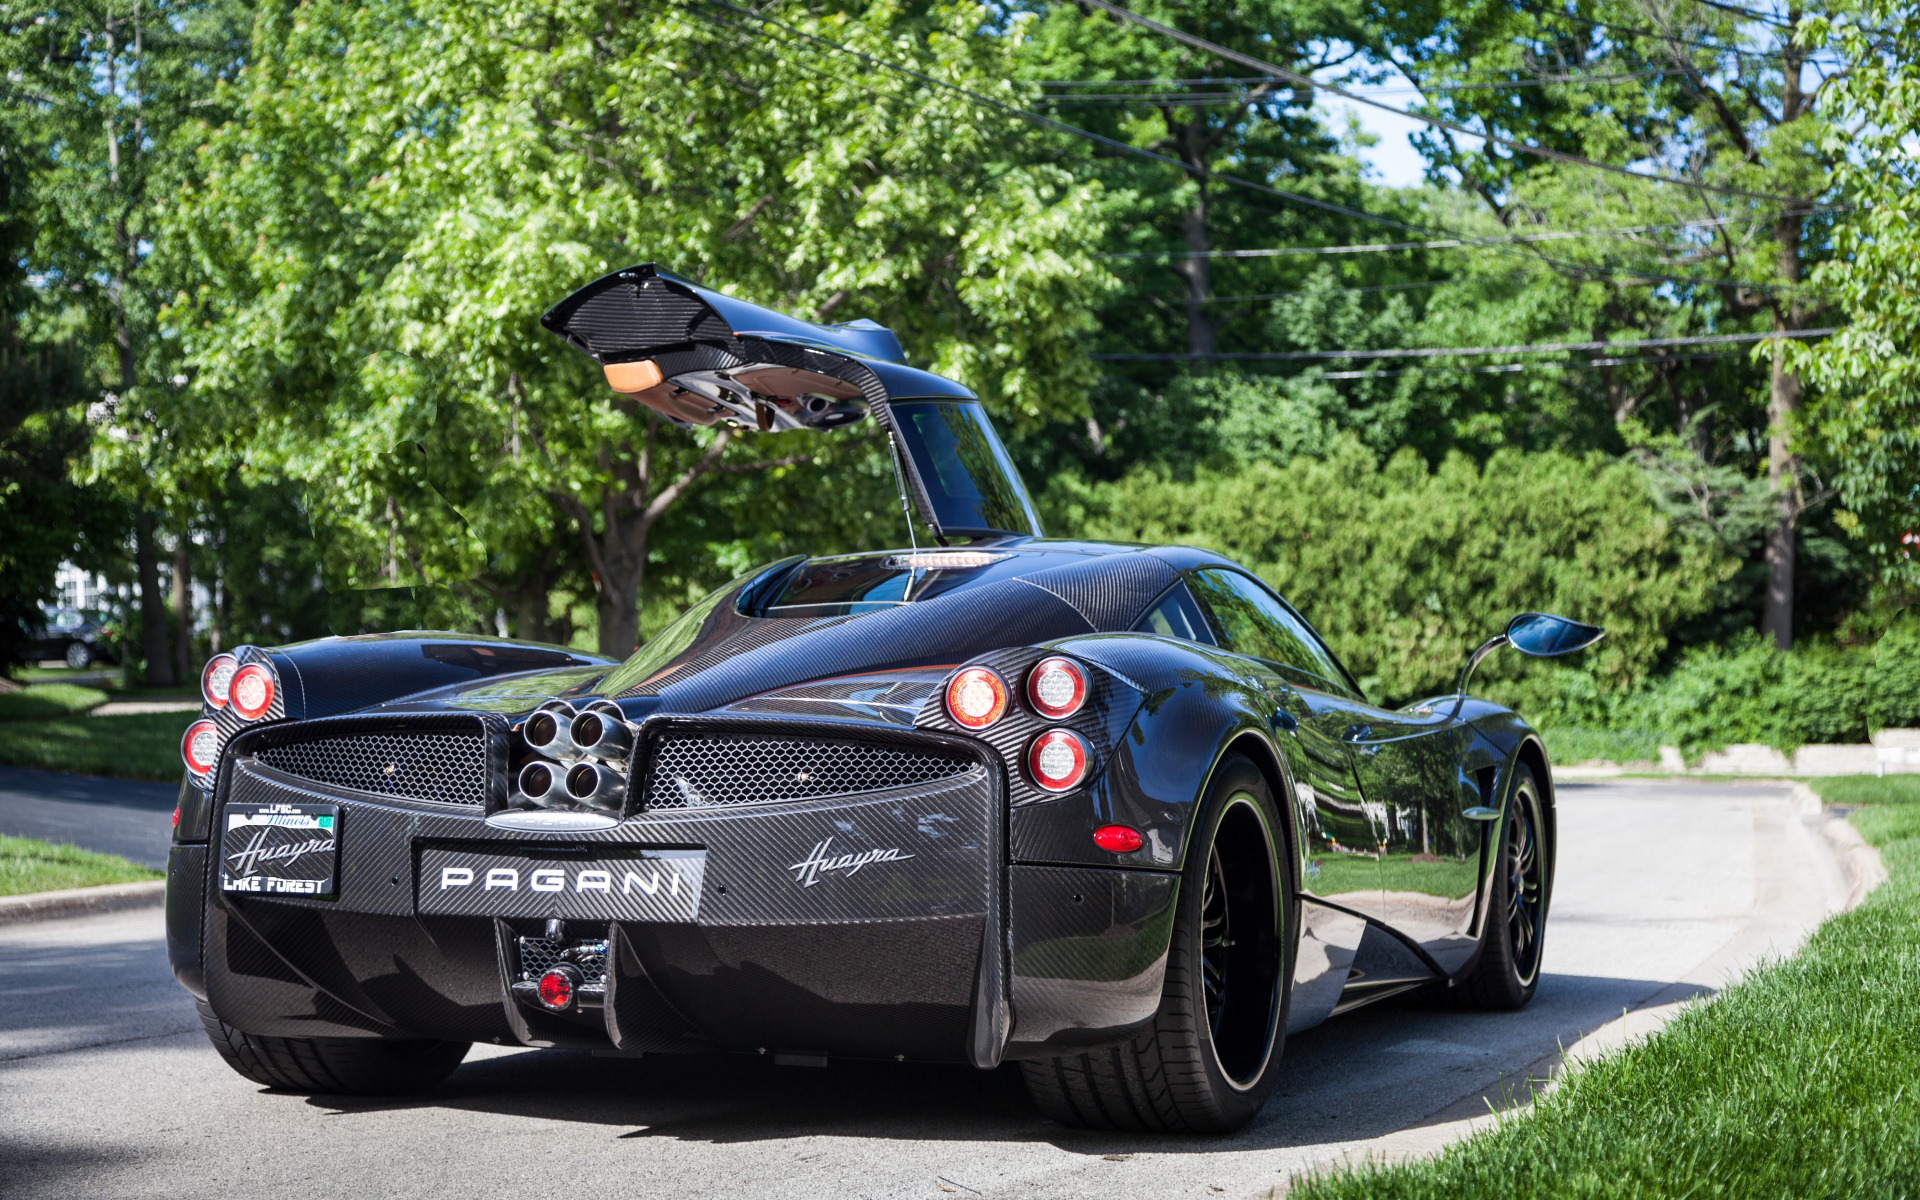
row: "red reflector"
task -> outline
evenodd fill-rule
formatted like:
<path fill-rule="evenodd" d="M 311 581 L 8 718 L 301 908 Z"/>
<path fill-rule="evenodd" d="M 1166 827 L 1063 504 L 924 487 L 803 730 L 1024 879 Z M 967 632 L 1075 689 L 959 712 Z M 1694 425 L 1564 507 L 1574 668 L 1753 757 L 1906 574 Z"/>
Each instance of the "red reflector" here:
<path fill-rule="evenodd" d="M 555 1009 L 563 1009 L 569 1006 L 573 999 L 574 985 L 568 973 L 555 969 L 542 974 L 538 982 L 540 1000 L 545 1006 Z"/>
<path fill-rule="evenodd" d="M 218 729 L 213 721 L 202 719 L 191 724 L 183 735 L 181 747 L 182 758 L 189 771 L 196 776 L 206 777 L 216 764 L 220 745 Z"/>
<path fill-rule="evenodd" d="M 1060 792 L 1078 786 L 1086 776 L 1089 760 L 1086 744 L 1077 734 L 1067 730 L 1056 729 L 1044 733 L 1031 744 L 1027 758 L 1029 769 L 1036 783 L 1045 790 Z"/>
<path fill-rule="evenodd" d="M 1093 840 L 1099 848 L 1116 853 L 1130 853 L 1138 850 L 1145 844 L 1141 834 L 1129 827 L 1121 825 L 1105 825 L 1094 831 Z"/>
<path fill-rule="evenodd" d="M 172 826 L 176 831 L 180 821 L 181 813 L 178 804 L 172 814 Z"/>
<path fill-rule="evenodd" d="M 1006 711 L 1008 694 L 1006 685 L 996 673 L 984 668 L 966 668 L 954 676 L 946 688 L 946 702 L 949 713 L 954 721 L 969 729 L 982 729 L 996 722 Z"/>
<path fill-rule="evenodd" d="M 274 681 L 272 673 L 262 664 L 254 663 L 240 668 L 233 676 L 229 685 L 229 698 L 235 712 L 245 720 L 255 720 L 265 715 L 270 709 L 274 695 Z"/>
<path fill-rule="evenodd" d="M 1078 711 L 1086 699 L 1088 688 L 1086 673 L 1078 664 L 1066 658 L 1054 657 L 1043 660 L 1034 667 L 1028 678 L 1028 698 L 1036 710 L 1052 719 L 1063 719 Z"/>

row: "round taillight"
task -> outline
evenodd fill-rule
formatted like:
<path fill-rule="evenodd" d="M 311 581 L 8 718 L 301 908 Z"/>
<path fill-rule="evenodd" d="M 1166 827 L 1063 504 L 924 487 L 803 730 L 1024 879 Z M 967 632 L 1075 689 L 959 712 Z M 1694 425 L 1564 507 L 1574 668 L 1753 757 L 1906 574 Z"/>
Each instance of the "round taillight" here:
<path fill-rule="evenodd" d="M 1027 693 L 1029 701 L 1038 712 L 1051 719 L 1063 719 L 1078 711 L 1084 703 L 1088 693 L 1088 681 L 1084 668 L 1067 658 L 1053 657 L 1043 660 L 1034 667 L 1028 677 Z"/>
<path fill-rule="evenodd" d="M 273 674 L 264 666 L 255 662 L 239 668 L 232 677 L 229 686 L 229 698 L 235 713 L 245 720 L 252 721 L 264 716 L 271 707 L 275 688 Z"/>
<path fill-rule="evenodd" d="M 203 777 L 210 773 L 216 764 L 220 745 L 218 728 L 213 721 L 204 719 L 192 723 L 184 733 L 181 746 L 182 757 L 188 770 L 196 776 Z"/>
<path fill-rule="evenodd" d="M 1003 680 L 990 669 L 975 667 L 965 669 L 954 676 L 946 688 L 946 705 L 952 720 L 969 729 L 983 729 L 998 720 L 1007 711 L 1008 691 Z"/>
<path fill-rule="evenodd" d="M 1100 849 L 1115 853 L 1131 853 L 1140 849 L 1144 844 L 1144 839 L 1138 831 L 1124 825 L 1110 824 L 1097 828 L 1093 834 L 1093 840 Z"/>
<path fill-rule="evenodd" d="M 552 968 L 543 973 L 538 981 L 538 992 L 541 1003 L 549 1009 L 564 1010 L 574 1003 L 578 972 L 573 968 L 561 966 Z"/>
<path fill-rule="evenodd" d="M 231 682 L 240 666 L 232 654 L 219 654 L 210 659 L 202 671 L 202 693 L 205 703 L 216 710 L 226 706 L 229 700 Z"/>
<path fill-rule="evenodd" d="M 1074 732 L 1055 729 L 1042 734 L 1030 746 L 1027 758 L 1029 769 L 1036 783 L 1044 789 L 1057 792 L 1069 790 L 1079 785 L 1087 774 L 1089 755 L 1085 742 Z"/>

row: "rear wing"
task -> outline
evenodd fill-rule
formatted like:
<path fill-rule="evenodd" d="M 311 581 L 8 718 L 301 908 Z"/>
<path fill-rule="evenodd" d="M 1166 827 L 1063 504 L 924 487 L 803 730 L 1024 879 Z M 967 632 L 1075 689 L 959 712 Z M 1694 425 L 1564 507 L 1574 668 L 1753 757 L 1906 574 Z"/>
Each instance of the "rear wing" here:
<path fill-rule="evenodd" d="M 905 365 L 899 341 L 891 331 L 868 320 L 824 326 L 720 294 L 649 263 L 619 270 L 583 286 L 542 315 L 540 324 L 599 363 L 611 387 L 682 427 L 726 425 L 762 431 L 828 429 L 857 422 L 869 413 L 902 447 L 903 475 L 922 516 L 941 538 L 1039 536 L 1039 523 L 1026 489 L 984 411 L 971 391 L 951 380 Z"/>

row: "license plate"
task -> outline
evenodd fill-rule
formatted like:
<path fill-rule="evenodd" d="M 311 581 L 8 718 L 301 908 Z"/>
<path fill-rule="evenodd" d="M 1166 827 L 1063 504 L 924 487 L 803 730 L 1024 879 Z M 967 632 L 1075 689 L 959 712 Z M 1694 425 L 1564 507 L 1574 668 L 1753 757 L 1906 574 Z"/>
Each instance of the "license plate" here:
<path fill-rule="evenodd" d="M 220 887 L 226 892 L 330 898 L 337 894 L 340 806 L 328 804 L 231 804 L 226 807 L 221 842 Z"/>
<path fill-rule="evenodd" d="M 417 911 L 432 915 L 475 915 L 602 920 L 691 921 L 698 917 L 706 854 L 700 850 L 636 850 L 598 856 L 558 857 L 534 851 L 504 853 L 432 847 L 419 850 Z"/>

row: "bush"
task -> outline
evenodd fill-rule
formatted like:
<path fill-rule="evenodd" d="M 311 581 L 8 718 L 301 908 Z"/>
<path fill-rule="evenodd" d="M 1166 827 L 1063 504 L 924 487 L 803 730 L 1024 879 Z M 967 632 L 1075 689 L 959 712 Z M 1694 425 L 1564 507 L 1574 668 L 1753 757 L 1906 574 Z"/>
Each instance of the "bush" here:
<path fill-rule="evenodd" d="M 1576 671 L 1562 670 L 1552 677 L 1550 690 L 1528 714 L 1548 728 L 1624 731 L 1695 754 L 1739 742 L 1765 743 L 1786 752 L 1806 743 L 1862 743 L 1878 728 L 1920 726 L 1920 620 L 1909 618 L 1894 623 L 1875 644 L 1859 646 L 1811 645 L 1783 653 L 1759 634 L 1745 633 L 1724 646 L 1699 648 L 1688 653 L 1673 670 L 1632 693 L 1606 693 Z"/>
<path fill-rule="evenodd" d="M 1359 444 L 1347 441 L 1326 459 L 1297 458 L 1286 468 L 1258 463 L 1231 474 L 1200 472 L 1188 481 L 1143 471 L 1112 483 L 1061 482 L 1046 495 L 1055 525 L 1091 538 L 1206 546 L 1229 555 L 1259 573 L 1313 622 L 1375 700 L 1397 703 L 1450 689 L 1467 654 L 1518 611 L 1543 610 L 1605 625 L 1609 636 L 1581 663 L 1596 694 L 1627 693 L 1652 673 L 1666 648 L 1668 631 L 1711 607 L 1715 587 L 1738 567 L 1724 549 L 1676 531 L 1658 509 L 1639 469 L 1618 459 L 1499 451 L 1482 468 L 1458 453 L 1431 469 L 1411 450 L 1401 450 L 1383 467 Z M 1476 678 L 1476 690 L 1521 706 L 1561 696 L 1560 672 L 1509 653 L 1487 661 Z"/>

